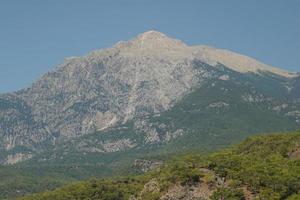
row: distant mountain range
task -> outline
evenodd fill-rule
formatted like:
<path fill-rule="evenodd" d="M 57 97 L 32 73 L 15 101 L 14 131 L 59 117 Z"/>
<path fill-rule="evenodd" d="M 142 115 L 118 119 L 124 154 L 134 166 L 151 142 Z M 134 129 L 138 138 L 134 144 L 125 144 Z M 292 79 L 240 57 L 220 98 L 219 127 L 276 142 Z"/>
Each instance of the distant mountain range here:
<path fill-rule="evenodd" d="M 0 164 L 10 165 L 24 161 L 32 163 L 51 164 L 104 165 L 151 152 L 179 152 L 197 149 L 210 150 L 236 142 L 252 134 L 275 131 L 292 130 L 300 127 L 300 74 L 290 72 L 269 66 L 249 57 L 225 50 L 204 46 L 189 46 L 178 40 L 170 38 L 158 31 L 148 31 L 127 42 L 120 42 L 111 48 L 94 51 L 85 56 L 68 58 L 60 65 L 27 88 L 14 92 L 0 95 Z"/>

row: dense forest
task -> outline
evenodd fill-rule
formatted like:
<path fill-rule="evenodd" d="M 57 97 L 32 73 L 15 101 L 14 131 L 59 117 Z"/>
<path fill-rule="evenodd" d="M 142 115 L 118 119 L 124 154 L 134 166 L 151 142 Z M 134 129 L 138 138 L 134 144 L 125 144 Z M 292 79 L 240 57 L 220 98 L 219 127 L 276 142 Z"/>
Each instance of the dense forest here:
<path fill-rule="evenodd" d="M 239 144 L 209 155 L 203 155 L 196 153 L 175 156 L 171 159 L 165 162 L 163 166 L 144 174 L 132 176 L 106 179 L 94 179 L 83 182 L 79 182 L 51 191 L 36 194 L 20 198 L 19 200 L 116 200 L 129 199 L 133 200 L 137 199 L 150 200 L 162 199 L 166 200 L 175 199 L 186 199 L 239 200 L 247 199 L 272 200 L 296 200 L 300 199 L 300 131 L 287 134 L 278 134 L 267 136 L 258 136 L 252 137 Z"/>

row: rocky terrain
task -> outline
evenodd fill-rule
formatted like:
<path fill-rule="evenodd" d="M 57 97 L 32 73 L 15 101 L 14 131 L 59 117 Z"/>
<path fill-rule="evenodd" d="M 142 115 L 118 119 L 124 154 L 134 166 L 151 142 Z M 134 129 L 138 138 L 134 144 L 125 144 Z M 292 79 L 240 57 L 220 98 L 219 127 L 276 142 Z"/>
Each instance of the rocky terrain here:
<path fill-rule="evenodd" d="M 140 35 L 133 39 L 125 42 L 120 42 L 111 48 L 98 50 L 81 57 L 74 57 L 68 58 L 60 65 L 27 88 L 16 92 L 0 95 L 0 163 L 5 164 L 12 164 L 32 158 L 46 149 L 69 149 L 72 143 L 76 151 L 88 153 L 111 153 L 125 151 L 147 145 L 166 144 L 189 134 L 192 130 L 193 124 L 178 126 L 169 114 L 179 109 L 183 112 L 185 117 L 190 118 L 197 112 L 214 113 L 232 113 L 232 109 L 246 109 L 253 118 L 257 115 L 265 114 L 272 115 L 271 122 L 273 117 L 286 123 L 284 129 L 293 129 L 300 126 L 300 98 L 299 75 L 263 64 L 251 58 L 228 51 L 205 46 L 189 46 L 178 40 L 170 38 L 158 31 L 150 31 Z M 190 106 L 195 108 L 180 108 L 178 105 L 185 105 L 185 100 L 192 97 L 200 98 L 195 102 L 190 102 Z M 259 127 L 256 131 L 243 130 L 250 133 L 268 131 L 267 127 Z M 202 114 L 196 119 L 206 119 L 207 115 Z M 215 134 L 206 130 L 205 134 Z M 130 134 L 121 134 L 127 130 Z M 224 98 L 219 98 L 221 92 Z M 110 137 L 106 134 L 116 135 Z M 239 108 L 235 107 L 244 104 Z M 221 123 L 219 119 L 214 119 Z M 92 140 L 91 135 L 95 136 Z"/>

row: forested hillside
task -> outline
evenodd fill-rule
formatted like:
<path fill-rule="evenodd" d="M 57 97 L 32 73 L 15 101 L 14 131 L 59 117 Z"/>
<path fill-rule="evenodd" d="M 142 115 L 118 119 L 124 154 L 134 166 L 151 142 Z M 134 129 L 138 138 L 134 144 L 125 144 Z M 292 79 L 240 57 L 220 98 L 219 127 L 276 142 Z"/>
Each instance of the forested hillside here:
<path fill-rule="evenodd" d="M 195 153 L 175 156 L 169 160 L 161 167 L 142 175 L 109 179 L 93 180 L 72 184 L 56 190 L 25 197 L 19 200 L 74 200 L 85 199 L 102 200 L 135 199 L 152 200 L 161 199 L 165 200 L 188 199 L 208 199 L 217 200 L 221 199 L 232 200 L 252 199 L 271 200 L 278 200 L 282 199 L 295 200 L 300 199 L 300 131 L 287 134 L 277 134 L 269 136 L 258 136 L 252 137 L 239 144 L 227 149 L 208 155 L 202 155 Z"/>

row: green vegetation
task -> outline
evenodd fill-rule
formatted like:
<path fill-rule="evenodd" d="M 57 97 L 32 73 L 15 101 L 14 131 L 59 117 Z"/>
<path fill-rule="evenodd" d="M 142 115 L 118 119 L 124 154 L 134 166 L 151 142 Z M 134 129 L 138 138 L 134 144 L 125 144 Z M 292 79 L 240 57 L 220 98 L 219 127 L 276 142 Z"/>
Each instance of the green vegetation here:
<path fill-rule="evenodd" d="M 222 199 L 227 200 L 242 200 L 244 199 L 244 195 L 242 191 L 243 190 L 238 189 L 224 188 L 217 188 L 217 189 L 210 198 L 213 200 L 218 200 Z"/>
<path fill-rule="evenodd" d="M 21 196 L 25 194 L 38 192 L 48 190 L 52 190 L 59 187 L 71 182 L 78 181 L 78 179 L 85 180 L 91 177 L 100 177 L 99 174 L 103 177 L 107 174 L 107 175 L 112 173 L 109 169 L 99 166 L 84 166 L 80 167 L 68 166 L 30 166 L 26 167 L 17 165 L 15 166 L 4 166 L 0 167 L 0 199 L 10 199 L 17 196 Z"/>
<path fill-rule="evenodd" d="M 236 181 L 238 184 L 245 185 L 251 189 L 255 193 L 260 193 L 266 199 L 267 196 L 272 196 L 272 199 L 284 199 L 299 192 L 300 188 L 300 158 L 297 152 L 300 152 L 300 134 L 288 135 L 260 136 L 250 138 L 236 147 L 232 149 L 220 152 L 210 157 L 211 162 L 209 168 L 213 170 L 218 174 L 229 179 Z"/>
<path fill-rule="evenodd" d="M 211 192 L 210 199 L 215 200 L 223 199 L 230 200 L 243 200 L 248 195 L 261 200 L 297 200 L 300 196 L 300 131 L 294 133 L 268 136 L 257 136 L 247 139 L 242 143 L 231 148 L 206 156 L 195 154 L 190 154 L 178 156 L 166 162 L 163 167 L 142 175 L 127 177 L 93 180 L 72 184 L 59 189 L 21 198 L 21 200 L 92 200 L 119 200 L 131 198 L 150 200 L 155 200 L 167 193 L 169 189 L 176 185 L 184 187 L 200 187 L 205 184 L 209 185 Z"/>

